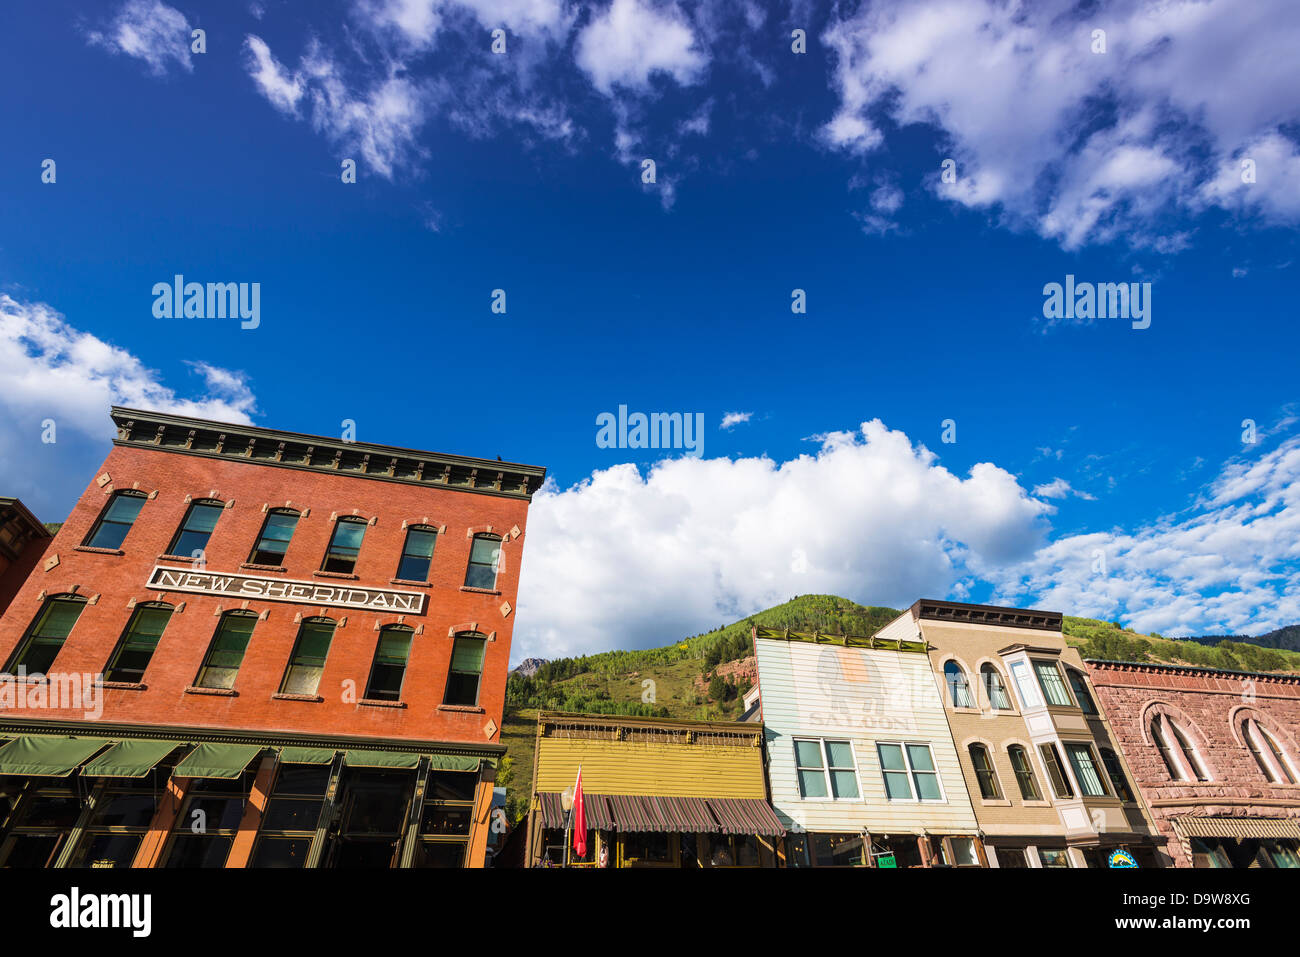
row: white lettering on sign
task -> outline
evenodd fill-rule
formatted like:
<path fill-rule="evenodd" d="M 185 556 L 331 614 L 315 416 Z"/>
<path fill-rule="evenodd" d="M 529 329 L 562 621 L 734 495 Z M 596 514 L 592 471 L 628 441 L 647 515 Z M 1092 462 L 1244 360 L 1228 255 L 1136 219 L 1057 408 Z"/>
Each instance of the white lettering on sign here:
<path fill-rule="evenodd" d="M 155 565 L 146 587 L 158 590 L 220 595 L 294 603 L 373 609 L 399 613 L 423 614 L 426 595 L 416 592 L 348 585 L 340 585 L 192 571 Z"/>

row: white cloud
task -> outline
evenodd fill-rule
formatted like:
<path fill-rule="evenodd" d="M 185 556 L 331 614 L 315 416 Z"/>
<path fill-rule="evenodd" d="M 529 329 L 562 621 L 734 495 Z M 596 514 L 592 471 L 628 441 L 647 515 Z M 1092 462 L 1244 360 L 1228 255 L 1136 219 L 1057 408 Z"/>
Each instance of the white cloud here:
<path fill-rule="evenodd" d="M 1073 488 L 1070 482 L 1057 476 L 1052 482 L 1038 485 L 1033 488 L 1032 494 L 1037 497 L 1055 499 L 1065 499 L 1072 495 L 1075 497 L 1090 501 L 1095 501 L 1096 497 L 1089 493 Z"/>
<path fill-rule="evenodd" d="M 1111 531 L 1070 536 L 1051 543 L 1024 564 L 985 569 L 985 578 L 997 584 L 1002 599 L 1013 603 L 1030 594 L 1039 606 L 1063 609 L 1077 615 L 1121 619 L 1139 631 L 1181 635 L 1212 633 L 1259 633 L 1300 620 L 1300 587 L 1296 564 L 1300 557 L 1300 438 L 1291 438 L 1255 460 L 1228 464 L 1186 518 L 1151 522 L 1131 532 Z"/>
<path fill-rule="evenodd" d="M 86 35 L 89 42 L 112 52 L 137 58 L 146 64 L 153 75 L 164 76 L 173 65 L 188 71 L 194 70 L 191 55 L 191 27 L 182 13 L 158 0 L 127 0 L 104 29 L 91 31 Z"/>
<path fill-rule="evenodd" d="M 840 106 L 822 131 L 828 142 L 857 153 L 881 144 L 880 122 L 929 124 L 941 131 L 960 178 L 950 185 L 932 177 L 939 194 L 968 207 L 998 208 L 1011 225 L 1032 229 L 1070 249 L 1117 239 L 1163 251 L 1175 251 L 1187 243 L 1186 234 L 1167 232 L 1164 216 L 1177 207 L 1196 212 L 1211 204 L 1257 213 L 1272 222 L 1290 223 L 1300 219 L 1300 192 L 1293 187 L 1300 167 L 1300 147 L 1281 130 L 1300 119 L 1300 21 L 1290 0 L 1262 0 L 1246 9 L 1231 0 L 1172 0 L 1166 3 L 1119 0 L 1099 9 L 1066 0 L 1027 3 L 996 0 L 881 0 L 831 22 L 822 39 L 835 53 L 834 83 Z M 1233 158 L 1255 153 L 1270 176 L 1243 190 Z M 1093 54 L 1091 34 L 1094 28 L 1106 29 L 1107 52 Z"/>
<path fill-rule="evenodd" d="M 256 409 L 255 397 L 242 375 L 200 361 L 189 365 L 203 380 L 202 395 L 193 399 L 182 398 L 131 353 L 70 325 L 62 315 L 44 303 L 26 303 L 0 293 L 0 418 L 13 426 L 0 431 L 0 488 L 11 489 L 37 507 L 46 508 L 79 495 L 85 462 L 72 454 L 79 444 L 106 441 L 113 433 L 108 407 L 117 404 L 246 424 Z M 55 424 L 56 443 L 49 445 L 40 441 L 44 422 L 49 419 Z"/>
<path fill-rule="evenodd" d="M 724 414 L 720 426 L 721 429 L 728 430 L 740 424 L 747 423 L 750 421 L 753 413 L 749 412 L 729 412 Z"/>
<path fill-rule="evenodd" d="M 974 555 L 992 565 L 1028 559 L 1041 541 L 1047 505 L 1029 497 L 1009 473 L 988 463 L 977 464 L 964 479 L 939 466 L 935 455 L 874 420 L 857 431 L 823 435 L 819 452 L 779 464 L 767 458 L 717 459 L 682 458 L 660 462 L 644 476 L 631 464 L 603 470 L 568 490 L 549 485 L 535 497 L 530 513 L 528 554 L 522 572 L 517 656 L 548 656 L 661 644 L 802 594 L 827 591 L 866 601 L 909 603 L 919 594 L 946 594 Z"/>
<path fill-rule="evenodd" d="M 249 35 L 245 40 L 246 69 L 260 91 L 273 106 L 287 114 L 295 114 L 304 91 L 304 84 L 301 76 L 289 72 L 271 53 L 268 46 L 260 37 Z"/>
<path fill-rule="evenodd" d="M 708 57 L 701 49 L 689 24 L 675 5 L 656 6 L 646 0 L 613 0 L 610 6 L 579 32 L 575 48 L 575 59 L 597 89 L 607 95 L 613 95 L 615 86 L 636 91 L 646 90 L 653 74 L 666 74 L 683 86 L 695 83 L 708 61 Z"/>

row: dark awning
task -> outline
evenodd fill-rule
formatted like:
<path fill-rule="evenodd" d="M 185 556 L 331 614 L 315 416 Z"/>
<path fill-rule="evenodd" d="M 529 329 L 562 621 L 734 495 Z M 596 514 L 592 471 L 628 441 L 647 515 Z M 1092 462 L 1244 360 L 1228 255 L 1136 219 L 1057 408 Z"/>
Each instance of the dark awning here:
<path fill-rule="evenodd" d="M 764 836 L 777 837 L 784 835 L 785 830 L 774 810 L 765 800 L 753 798 L 744 799 L 736 798 L 708 798 L 707 802 L 709 809 L 718 822 L 722 832 L 729 834 L 752 834 Z"/>
<path fill-rule="evenodd" d="M 259 753 L 265 749 L 260 745 L 201 743 L 177 766 L 173 773 L 177 777 L 230 779 L 239 777 Z"/>
<path fill-rule="evenodd" d="M 659 797 L 647 799 L 657 804 L 662 817 L 672 825 L 672 830 L 681 833 L 717 833 L 718 825 L 710 813 L 705 799 L 696 797 Z"/>
<path fill-rule="evenodd" d="M 83 769 L 83 774 L 92 776 L 138 778 L 143 777 L 182 743 L 177 741 L 144 739 L 119 741 L 115 745 L 92 760 Z"/>
<path fill-rule="evenodd" d="M 479 771 L 481 762 L 486 759 L 474 756 L 447 754 L 432 754 L 430 758 L 429 766 L 431 770 L 466 771 Z"/>
<path fill-rule="evenodd" d="M 623 832 L 670 832 L 672 828 L 659 812 L 657 807 L 649 803 L 640 795 L 610 795 L 608 797 L 616 828 Z"/>
<path fill-rule="evenodd" d="M 22 775 L 56 777 L 66 777 L 102 748 L 110 743 L 108 739 L 93 737 L 77 737 L 22 735 L 0 748 L 0 775 Z"/>

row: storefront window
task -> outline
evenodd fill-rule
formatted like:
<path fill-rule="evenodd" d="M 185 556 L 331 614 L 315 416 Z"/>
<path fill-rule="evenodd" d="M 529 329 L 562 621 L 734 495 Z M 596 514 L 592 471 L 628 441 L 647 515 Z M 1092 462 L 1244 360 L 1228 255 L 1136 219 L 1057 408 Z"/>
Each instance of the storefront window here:
<path fill-rule="evenodd" d="M 331 765 L 310 765 L 287 763 L 280 765 L 274 785 L 263 816 L 257 842 L 250 860 L 250 867 L 299 868 L 304 866 L 321 813 L 331 771 Z"/>

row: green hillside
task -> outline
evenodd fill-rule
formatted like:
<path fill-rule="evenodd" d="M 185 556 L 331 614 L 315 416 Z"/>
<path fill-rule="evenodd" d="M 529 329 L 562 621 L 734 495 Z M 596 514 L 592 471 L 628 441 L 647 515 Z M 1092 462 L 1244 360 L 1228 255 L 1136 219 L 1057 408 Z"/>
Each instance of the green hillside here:
<path fill-rule="evenodd" d="M 837 596 L 811 595 L 797 598 L 731 624 L 652 649 L 610 652 L 546 662 L 532 678 L 513 673 L 509 678 L 501 739 L 511 759 L 508 812 L 514 820 L 524 812 L 530 794 L 537 710 L 652 716 L 705 720 L 735 720 L 743 709 L 741 699 L 750 686 L 753 672 L 750 632 L 753 626 L 869 636 L 902 612 L 892 608 L 860 605 Z M 1063 626 L 1066 641 L 1085 657 L 1184 664 L 1247 671 L 1300 671 L 1300 652 L 1271 649 L 1244 642 L 1224 641 L 1214 646 L 1135 633 L 1114 623 L 1066 616 Z"/>

